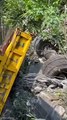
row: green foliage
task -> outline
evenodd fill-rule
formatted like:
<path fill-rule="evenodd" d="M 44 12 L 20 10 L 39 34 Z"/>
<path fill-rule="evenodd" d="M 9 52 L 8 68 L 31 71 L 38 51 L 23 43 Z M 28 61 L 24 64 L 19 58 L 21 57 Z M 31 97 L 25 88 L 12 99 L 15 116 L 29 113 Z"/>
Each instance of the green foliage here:
<path fill-rule="evenodd" d="M 3 8 L 4 0 L 0 0 L 0 21 L 3 13 Z"/>
<path fill-rule="evenodd" d="M 62 4 L 63 6 L 66 2 L 66 0 L 62 1 L 63 0 L 44 0 L 46 1 L 42 0 L 5 0 L 4 5 L 4 12 L 3 17 L 6 25 L 9 26 L 15 26 L 20 27 L 24 30 L 27 30 L 31 32 L 35 32 L 39 34 L 45 38 L 43 39 L 47 39 L 52 38 L 52 37 L 57 35 L 58 36 L 62 34 L 63 34 L 63 30 L 62 28 L 65 17 L 64 13 L 62 12 L 60 12 L 63 7 Z"/>

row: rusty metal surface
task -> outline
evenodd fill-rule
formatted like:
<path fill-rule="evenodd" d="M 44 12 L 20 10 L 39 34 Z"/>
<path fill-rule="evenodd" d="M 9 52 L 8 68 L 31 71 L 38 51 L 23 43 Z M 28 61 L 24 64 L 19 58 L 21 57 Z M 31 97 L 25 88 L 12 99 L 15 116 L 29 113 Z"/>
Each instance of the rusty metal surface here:
<path fill-rule="evenodd" d="M 4 55 L 5 52 L 12 39 L 14 33 L 14 29 L 10 29 L 7 33 L 5 37 L 5 39 L 3 43 L 2 44 L 1 46 L 0 44 L 0 55 Z M 17 28 L 17 35 L 20 35 L 20 30 L 21 29 Z"/>

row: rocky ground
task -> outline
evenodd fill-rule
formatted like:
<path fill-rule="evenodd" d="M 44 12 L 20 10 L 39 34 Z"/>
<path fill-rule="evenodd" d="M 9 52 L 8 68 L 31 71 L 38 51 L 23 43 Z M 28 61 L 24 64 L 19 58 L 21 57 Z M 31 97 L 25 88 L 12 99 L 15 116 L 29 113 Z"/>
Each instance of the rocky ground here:
<path fill-rule="evenodd" d="M 67 80 L 59 80 L 56 78 L 52 79 L 47 77 L 43 74 L 42 73 L 42 69 L 44 58 L 40 59 L 37 57 L 36 53 L 32 54 L 33 55 L 29 54 L 31 55 L 28 54 L 28 56 L 25 61 L 24 66 L 22 66 L 16 79 L 16 81 L 12 89 L 5 107 L 2 114 L 0 118 L 0 120 L 67 120 L 67 86 Z"/>
<path fill-rule="evenodd" d="M 39 108 L 39 110 L 42 115 L 37 116 L 39 119 L 39 117 L 43 119 L 45 118 L 47 120 L 51 119 L 52 120 L 67 120 L 67 106 L 66 108 L 67 104 L 67 79 L 63 80 L 54 78 L 54 79 L 49 78 L 47 77 L 43 74 L 42 73 L 42 66 L 43 64 L 38 60 L 37 62 L 37 58 L 31 65 L 28 73 L 25 77 L 24 75 L 24 88 L 26 88 L 30 91 L 35 95 L 37 99 L 36 104 L 38 110 Z M 41 108 L 42 106 L 42 110 Z M 36 111 L 35 109 L 34 111 Z"/>

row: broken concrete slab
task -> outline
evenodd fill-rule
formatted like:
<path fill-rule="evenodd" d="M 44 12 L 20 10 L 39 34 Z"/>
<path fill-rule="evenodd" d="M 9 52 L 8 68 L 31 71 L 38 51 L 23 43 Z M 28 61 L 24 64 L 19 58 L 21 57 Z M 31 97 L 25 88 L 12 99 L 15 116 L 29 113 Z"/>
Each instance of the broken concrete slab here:
<path fill-rule="evenodd" d="M 59 106 L 59 111 L 55 110 L 56 106 L 58 106 L 58 103 L 60 102 L 56 101 L 55 105 L 53 102 L 53 96 L 49 95 L 50 94 L 43 92 L 39 92 L 41 93 L 37 95 L 38 99 L 38 104 L 42 107 L 45 112 L 46 110 L 47 116 L 48 117 L 49 115 L 51 119 L 56 120 L 61 120 L 61 116 L 65 113 L 65 109 L 61 106 L 61 107 Z M 60 107 L 61 109 L 62 108 L 62 112 L 60 111 Z"/>
<path fill-rule="evenodd" d="M 65 112 L 65 109 L 61 106 L 57 105 L 55 108 L 55 112 L 56 110 L 60 116 L 63 116 Z"/>
<path fill-rule="evenodd" d="M 49 120 L 50 117 L 50 120 L 61 120 L 61 118 L 57 112 L 56 111 L 55 112 L 53 108 L 48 105 L 45 103 L 42 102 L 44 101 L 39 101 L 38 104 L 42 107 L 43 111 L 47 114 L 43 117 L 47 119 L 45 120 Z M 48 109 L 46 109 L 47 107 L 48 106 Z M 41 102 L 41 103 L 40 104 L 40 102 Z"/>

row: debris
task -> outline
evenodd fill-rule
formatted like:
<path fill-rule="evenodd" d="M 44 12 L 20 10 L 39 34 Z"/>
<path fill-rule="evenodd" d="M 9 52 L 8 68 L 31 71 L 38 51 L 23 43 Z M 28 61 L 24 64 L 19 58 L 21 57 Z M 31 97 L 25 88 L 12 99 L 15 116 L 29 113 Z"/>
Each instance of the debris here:
<path fill-rule="evenodd" d="M 63 116 L 63 120 L 67 120 L 67 115 L 66 112 Z"/>
<path fill-rule="evenodd" d="M 52 84 L 47 88 L 47 91 L 52 92 L 53 92 L 53 89 L 57 88 L 57 86 Z"/>
<path fill-rule="evenodd" d="M 36 94 L 41 92 L 42 90 L 43 89 L 39 86 L 36 86 L 34 89 L 34 93 Z M 32 90 L 31 89 L 31 91 L 32 91 Z"/>
<path fill-rule="evenodd" d="M 52 101 L 53 101 L 54 98 L 48 93 L 47 93 L 43 91 L 39 93 L 41 94 L 37 95 L 43 99 L 43 100 Z"/>
<path fill-rule="evenodd" d="M 62 116 L 63 116 L 65 112 L 65 109 L 61 106 L 57 105 L 55 108 L 55 109 L 61 117 Z"/>

